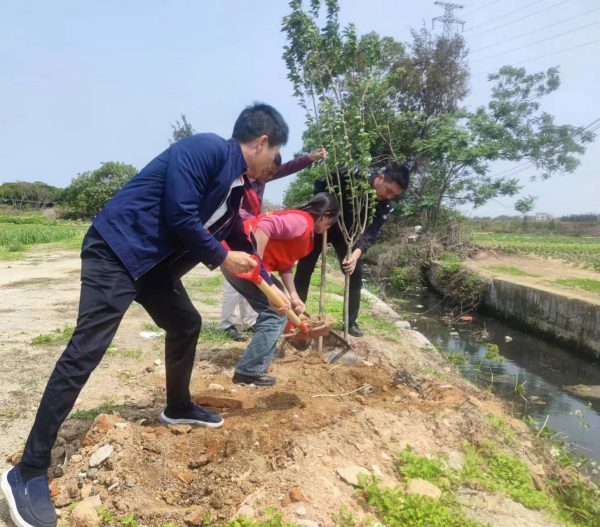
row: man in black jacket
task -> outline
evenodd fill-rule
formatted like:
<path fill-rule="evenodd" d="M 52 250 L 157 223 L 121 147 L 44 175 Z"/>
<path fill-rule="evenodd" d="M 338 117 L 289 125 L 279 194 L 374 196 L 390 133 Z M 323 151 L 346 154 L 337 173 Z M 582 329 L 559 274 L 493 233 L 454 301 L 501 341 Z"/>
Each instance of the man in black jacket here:
<path fill-rule="evenodd" d="M 404 165 L 392 165 L 380 171 L 373 170 L 368 180 L 375 192 L 377 202 L 374 217 L 352 249 L 352 253 L 347 257 L 347 245 L 338 223 L 328 231 L 328 242 L 333 245 L 343 270 L 350 275 L 349 308 L 349 333 L 354 336 L 361 337 L 363 333 L 358 326 L 357 321 L 360 305 L 360 293 L 362 285 L 362 256 L 376 241 L 379 231 L 394 208 L 392 200 L 407 188 L 409 183 L 409 171 Z M 302 300 L 306 301 L 311 276 L 322 249 L 322 235 L 315 235 L 314 248 L 310 254 L 298 262 L 294 280 L 297 291 Z M 353 223 L 352 204 L 348 187 L 348 178 L 342 174 L 341 181 L 341 191 L 343 202 L 344 223 L 350 231 Z M 316 180 L 314 187 L 314 193 L 327 191 L 327 186 L 325 180 Z M 369 211 L 360 211 L 362 217 Z"/>

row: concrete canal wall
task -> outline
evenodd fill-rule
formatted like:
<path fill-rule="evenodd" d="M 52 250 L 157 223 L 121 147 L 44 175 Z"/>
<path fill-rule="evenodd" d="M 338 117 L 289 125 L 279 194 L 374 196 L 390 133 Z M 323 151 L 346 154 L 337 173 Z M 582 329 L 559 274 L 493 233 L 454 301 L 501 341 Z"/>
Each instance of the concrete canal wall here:
<path fill-rule="evenodd" d="M 558 293 L 513 282 L 506 279 L 495 278 L 490 280 L 490 285 L 483 299 L 482 307 L 495 315 L 516 323 L 522 327 L 551 338 L 595 358 L 600 358 L 600 304 L 569 297 Z M 438 278 L 438 268 L 434 265 L 429 268 L 428 277 L 431 285 L 439 291 L 443 289 Z"/>

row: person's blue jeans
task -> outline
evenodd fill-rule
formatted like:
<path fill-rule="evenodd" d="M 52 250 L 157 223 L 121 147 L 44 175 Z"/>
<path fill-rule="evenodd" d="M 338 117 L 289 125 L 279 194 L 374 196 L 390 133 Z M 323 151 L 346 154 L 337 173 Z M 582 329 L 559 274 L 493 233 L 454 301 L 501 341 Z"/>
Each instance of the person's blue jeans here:
<path fill-rule="evenodd" d="M 267 298 L 257 286 L 248 280 L 242 279 L 234 276 L 222 269 L 223 274 L 228 282 L 247 300 L 258 315 L 254 328 L 254 334 L 246 350 L 237 364 L 235 371 L 241 374 L 253 376 L 259 376 L 266 373 L 272 362 L 276 349 L 277 340 L 281 336 L 287 319 L 273 310 L 270 306 Z M 274 280 L 277 286 L 282 288 L 279 282 Z"/>

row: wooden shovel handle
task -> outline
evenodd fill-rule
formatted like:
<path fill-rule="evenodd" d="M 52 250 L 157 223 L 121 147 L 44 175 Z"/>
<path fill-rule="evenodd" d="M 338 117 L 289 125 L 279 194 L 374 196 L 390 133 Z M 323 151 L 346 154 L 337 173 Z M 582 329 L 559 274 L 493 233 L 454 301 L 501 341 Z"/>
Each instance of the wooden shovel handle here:
<path fill-rule="evenodd" d="M 282 307 L 286 304 L 276 289 L 275 290 L 276 286 L 271 286 L 261 280 L 261 284 L 256 284 L 267 297 L 272 304 L 278 307 Z M 287 316 L 295 326 L 299 327 L 303 332 L 309 331 L 305 324 L 291 308 L 286 313 Z"/>
<path fill-rule="evenodd" d="M 234 276 L 251 281 L 265 294 L 272 304 L 278 307 L 283 307 L 285 304 L 278 291 L 275 285 L 271 286 L 266 283 L 260 275 L 260 261 L 256 255 L 252 255 L 258 265 L 252 270 L 245 273 L 235 273 Z M 291 308 L 285 313 L 290 321 L 296 326 L 300 328 L 303 333 L 308 333 L 308 328 L 305 324 Z"/>

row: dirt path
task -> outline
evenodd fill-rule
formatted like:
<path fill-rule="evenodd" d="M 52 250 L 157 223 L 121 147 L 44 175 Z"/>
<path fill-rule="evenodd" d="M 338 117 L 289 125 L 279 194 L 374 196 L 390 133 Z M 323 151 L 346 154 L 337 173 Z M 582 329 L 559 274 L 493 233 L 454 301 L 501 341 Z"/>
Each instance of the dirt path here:
<path fill-rule="evenodd" d="M 258 518 L 267 507 L 275 507 L 287 519 L 301 522 L 304 527 L 326 527 L 336 523 L 332 518 L 345 506 L 358 520 L 372 513 L 350 483 L 339 475 L 354 465 L 380 477 L 383 484 L 406 489 L 396 469 L 395 456 L 409 444 L 418 455 L 442 455 L 459 470 L 465 461 L 464 447 L 502 441 L 487 417 L 493 415 L 503 419 L 512 439 L 506 447 L 538 474 L 549 474 L 551 458 L 524 424 L 509 417 L 498 400 L 470 385 L 417 331 L 391 330 L 352 341 L 354 348 L 347 361 L 329 367 L 314 350 L 300 353 L 287 348 L 272 367 L 279 384 L 266 390 L 235 386 L 229 381 L 244 343 L 215 344 L 200 338 L 191 391 L 199 403 L 211 402 L 223 412 L 227 424 L 219 431 L 161 426 L 156 419 L 164 404 L 164 365 L 154 362 L 161 359 L 164 342 L 140 337 L 151 321 L 142 309 L 133 305 L 126 316 L 109 353 L 92 376 L 75 405 L 81 417 L 69 419 L 62 428 L 53 455 L 53 496 L 64 526 L 73 520 L 70 505 L 93 495 L 116 517 L 134 513 L 142 527 L 164 526 L 167 522 L 198 527 L 206 513 L 220 524 L 241 513 Z M 74 324 L 79 292 L 79 261 L 77 253 L 64 252 L 17 262 L 0 262 L 0 301 L 2 320 L 0 331 L 0 455 L 0 469 L 9 464 L 4 458 L 23 444 L 48 375 L 65 344 L 32 345 L 32 338 Z M 553 527 L 561 524 L 500 495 L 470 489 L 459 496 L 467 513 L 496 527 L 514 526 Z M 217 319 L 220 306 L 218 286 L 208 291 L 199 286 L 219 276 L 199 266 L 184 281 L 206 324 Z M 89 459 L 104 444 L 114 449 L 109 460 L 90 470 Z M 117 411 L 121 417 L 101 415 L 94 421 L 83 418 L 82 410 Z M 390 319 L 390 311 L 369 305 L 373 318 Z M 3 498 L 0 502 L 0 526 L 11 525 Z"/>
<path fill-rule="evenodd" d="M 0 383 L 4 389 L 0 393 L 0 424 L 5 430 L 0 439 L 0 453 L 16 449 L 25 439 L 40 396 L 55 362 L 64 349 L 64 342 L 47 345 L 32 345 L 32 339 L 43 334 L 55 335 L 66 326 L 75 326 L 79 297 L 80 258 L 76 251 L 51 253 L 43 256 L 35 253 L 21 261 L 0 262 L 0 365 Z M 162 356 L 162 342 L 142 338 L 139 334 L 153 322 L 140 306 L 133 304 L 125 317 L 114 341 L 115 350 L 109 353 L 84 389 L 75 408 L 92 408 L 101 404 L 118 404 L 132 398 L 144 398 L 149 391 L 138 385 L 134 396 L 129 389 L 129 374 L 138 373 L 142 356 L 146 364 Z M 205 303 L 196 300 L 205 321 L 214 322 L 218 317 L 218 305 Z M 216 275 L 200 265 L 187 279 L 193 281 Z"/>
<path fill-rule="evenodd" d="M 571 298 L 580 299 L 600 304 L 600 293 L 587 291 L 578 287 L 574 287 L 553 283 L 559 279 L 588 279 L 600 281 L 600 273 L 592 270 L 582 268 L 557 260 L 533 256 L 511 255 L 497 253 L 493 251 L 482 251 L 473 258 L 464 262 L 466 266 L 487 277 L 499 277 L 517 283 L 548 291 Z M 516 269 L 527 274 L 523 276 L 516 275 L 510 269 Z M 503 267 L 510 270 L 499 269 Z"/>

